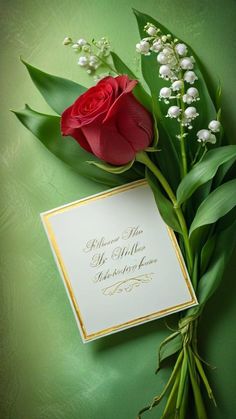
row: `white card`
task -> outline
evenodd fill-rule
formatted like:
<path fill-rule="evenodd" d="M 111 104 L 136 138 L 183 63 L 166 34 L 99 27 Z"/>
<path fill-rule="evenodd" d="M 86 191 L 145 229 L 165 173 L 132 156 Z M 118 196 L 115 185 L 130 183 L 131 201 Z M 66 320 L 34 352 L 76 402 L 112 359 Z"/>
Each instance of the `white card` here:
<path fill-rule="evenodd" d="M 174 233 L 163 221 L 159 213 L 151 190 L 144 179 L 88 197 L 41 214 L 42 220 L 58 267 L 65 285 L 80 331 L 83 342 L 87 342 L 95 339 L 187 308 L 196 305 L 197 301 L 178 245 Z"/>

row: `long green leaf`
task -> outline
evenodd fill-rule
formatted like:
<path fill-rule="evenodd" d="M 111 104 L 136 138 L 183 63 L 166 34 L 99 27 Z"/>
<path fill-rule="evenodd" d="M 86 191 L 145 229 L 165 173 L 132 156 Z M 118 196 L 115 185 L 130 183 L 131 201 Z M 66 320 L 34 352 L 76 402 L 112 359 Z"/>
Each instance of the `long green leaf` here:
<path fill-rule="evenodd" d="M 218 234 L 216 238 L 216 243 L 214 251 L 211 257 L 211 261 L 207 270 L 201 278 L 200 278 L 197 290 L 197 296 L 199 305 L 187 311 L 187 316 L 192 317 L 200 314 L 206 303 L 209 299 L 214 293 L 220 284 L 223 277 L 224 272 L 228 262 L 235 248 L 236 242 L 236 219 L 232 224 Z"/>
<path fill-rule="evenodd" d="M 27 61 L 21 60 L 26 67 L 33 82 L 49 105 L 56 113 L 60 114 L 68 107 L 83 93 L 87 90 L 84 86 L 69 80 L 49 74 L 40 70 L 26 62 Z"/>
<path fill-rule="evenodd" d="M 234 164 L 235 162 L 235 158 L 232 159 L 221 165 L 214 179 L 214 180 L 213 184 L 215 188 L 216 187 L 220 185 Z"/>
<path fill-rule="evenodd" d="M 200 270 L 202 276 L 205 272 L 211 260 L 215 247 L 217 240 L 218 235 L 224 230 L 231 226 L 234 222 L 236 218 L 236 207 L 233 208 L 233 209 L 224 216 L 214 225 L 210 226 L 210 228 L 208 228 L 208 232 L 211 232 L 209 239 L 206 242 L 201 251 L 201 259 Z"/>
<path fill-rule="evenodd" d="M 199 207 L 197 211 L 194 219 L 191 225 L 189 235 L 191 236 L 195 230 L 201 227 L 206 225 L 211 224 L 217 221 L 231 210 L 236 204 L 236 180 L 232 180 L 223 184 L 213 191 L 202 203 Z"/>
<path fill-rule="evenodd" d="M 156 202 L 157 206 L 162 217 L 165 223 L 175 231 L 182 234 L 181 228 L 179 224 L 177 216 L 172 203 L 167 199 L 161 191 L 160 187 L 158 184 L 156 179 L 152 173 L 147 169 L 146 170 L 146 178 L 153 192 Z"/>
<path fill-rule="evenodd" d="M 27 129 L 28 129 L 56 156 L 71 167 L 74 170 L 85 177 L 110 187 L 114 187 L 140 178 L 137 173 L 132 168 L 123 175 L 116 175 L 105 172 L 94 166 L 89 165 L 86 161 L 93 160 L 99 163 L 100 161 L 96 157 L 82 149 L 75 140 L 70 137 L 62 138 L 60 131 L 60 117 L 39 113 L 26 106 L 24 110 L 18 112 L 14 112 L 17 117 Z"/>
<path fill-rule="evenodd" d="M 212 150 L 208 151 L 202 161 L 195 166 L 183 179 L 180 184 L 177 190 L 177 196 L 178 204 L 180 205 L 188 199 L 199 187 L 207 182 L 214 177 L 219 167 L 230 160 L 236 160 L 236 145 L 228 145 Z"/>
<path fill-rule="evenodd" d="M 133 91 L 134 94 L 138 101 L 144 105 L 151 113 L 152 111 L 152 100 L 151 96 L 147 93 L 140 82 L 139 80 L 138 83 Z M 112 52 L 111 51 L 112 60 L 113 58 L 113 63 L 115 68 L 119 74 L 127 74 L 131 79 L 135 79 L 138 80 L 138 78 L 133 72 L 121 59 L 116 53 Z"/>

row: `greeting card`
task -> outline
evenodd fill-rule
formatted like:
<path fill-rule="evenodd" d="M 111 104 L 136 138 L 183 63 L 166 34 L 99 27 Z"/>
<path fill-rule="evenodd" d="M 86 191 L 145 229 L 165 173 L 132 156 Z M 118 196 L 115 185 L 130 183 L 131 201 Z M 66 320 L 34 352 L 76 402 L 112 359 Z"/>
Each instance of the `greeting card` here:
<path fill-rule="evenodd" d="M 163 221 L 156 207 L 152 192 L 145 180 L 140 180 L 80 200 L 49 211 L 42 214 L 42 219 L 54 256 L 62 277 L 84 342 L 89 341 L 187 308 L 198 304 L 174 233 Z"/>

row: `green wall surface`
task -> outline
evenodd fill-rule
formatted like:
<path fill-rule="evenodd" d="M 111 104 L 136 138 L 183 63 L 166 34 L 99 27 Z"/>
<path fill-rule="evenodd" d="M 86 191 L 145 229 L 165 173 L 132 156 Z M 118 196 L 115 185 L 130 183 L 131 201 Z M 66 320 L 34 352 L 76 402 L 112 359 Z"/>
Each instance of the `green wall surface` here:
<path fill-rule="evenodd" d="M 148 403 L 160 391 L 168 375 L 168 371 L 161 372 L 159 376 L 154 375 L 158 345 L 168 332 L 163 320 L 156 321 L 83 345 L 66 294 L 52 256 L 38 213 L 102 190 L 102 186 L 91 182 L 79 176 L 45 149 L 16 119 L 9 109 L 22 109 L 26 102 L 34 108 L 47 114 L 50 110 L 34 87 L 24 67 L 19 59 L 20 55 L 32 64 L 50 73 L 69 78 L 89 86 L 94 82 L 76 65 L 76 57 L 70 49 L 62 46 L 62 41 L 66 35 L 88 38 L 108 36 L 116 52 L 134 69 L 137 65 L 134 46 L 139 39 L 132 7 L 152 15 L 178 36 L 190 44 L 201 59 L 211 78 L 211 87 L 215 86 L 220 78 L 223 90 L 223 121 L 231 142 L 235 142 L 236 134 L 235 102 L 236 94 L 235 70 L 236 56 L 236 2 L 232 0 L 158 0 L 134 1 L 116 0 L 46 0 L 1 0 L 1 91 L 1 190 L 1 213 L 0 219 L 1 253 L 0 311 L 1 315 L 0 334 L 0 419 L 134 419 L 139 409 Z M 236 315 L 234 274 L 236 270 L 234 257 L 228 268 L 221 286 L 216 295 L 210 301 L 201 321 L 200 344 L 202 356 L 216 369 L 208 369 L 218 403 L 218 408 L 209 407 L 209 417 L 213 419 L 234 419 L 236 414 L 235 382 L 236 372 L 235 356 L 236 352 L 235 323 Z M 160 408 L 146 414 L 147 418 L 160 418 Z"/>

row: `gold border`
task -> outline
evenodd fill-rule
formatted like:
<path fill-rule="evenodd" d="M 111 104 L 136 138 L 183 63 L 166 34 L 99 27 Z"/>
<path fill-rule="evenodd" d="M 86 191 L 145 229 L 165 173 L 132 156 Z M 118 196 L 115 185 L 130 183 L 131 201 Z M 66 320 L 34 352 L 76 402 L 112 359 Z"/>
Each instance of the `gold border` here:
<path fill-rule="evenodd" d="M 167 226 L 167 229 L 178 259 L 184 279 L 187 285 L 191 298 L 191 300 L 181 304 L 177 305 L 140 317 L 134 319 L 93 333 L 88 334 L 85 327 L 80 310 L 74 295 L 67 271 L 66 270 L 52 227 L 49 221 L 49 218 L 54 215 L 64 212 L 68 209 L 86 204 L 96 200 L 101 199 L 141 186 L 148 184 L 145 178 L 137 181 L 117 187 L 113 189 L 88 197 L 56 209 L 47 212 L 42 214 L 42 218 L 50 240 L 64 279 L 80 325 L 84 340 L 88 341 L 100 336 L 106 335 L 112 332 L 141 323 L 157 318 L 175 311 L 181 308 L 186 308 L 193 305 L 193 303 L 197 303 L 195 295 L 191 286 L 190 281 L 184 262 L 174 231 Z"/>

